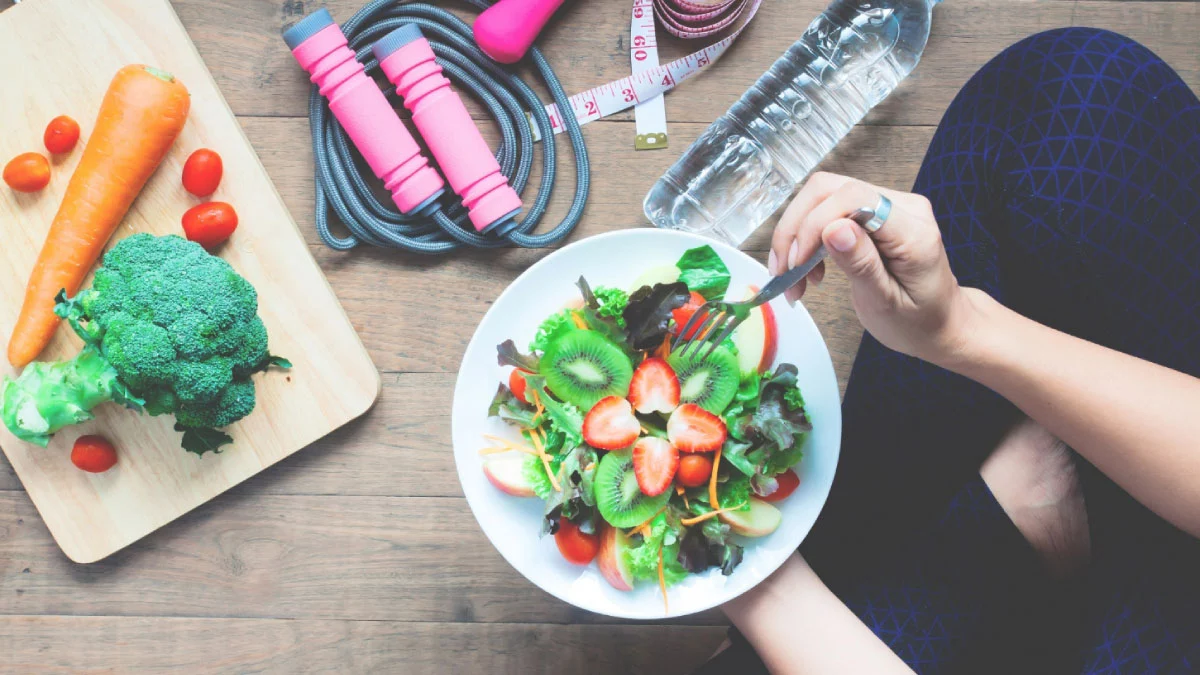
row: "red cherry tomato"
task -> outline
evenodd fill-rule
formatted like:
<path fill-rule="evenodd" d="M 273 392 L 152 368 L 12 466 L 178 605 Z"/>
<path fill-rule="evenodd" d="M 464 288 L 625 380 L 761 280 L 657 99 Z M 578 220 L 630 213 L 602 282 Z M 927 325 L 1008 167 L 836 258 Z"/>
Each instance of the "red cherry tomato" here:
<path fill-rule="evenodd" d="M 526 401 L 527 384 L 524 376 L 526 372 L 519 369 L 515 369 L 510 373 L 509 380 L 509 388 L 517 399 L 521 401 Z"/>
<path fill-rule="evenodd" d="M 579 565 L 587 565 L 595 558 L 599 550 L 600 542 L 598 535 L 582 533 L 578 526 L 563 517 L 559 522 L 559 528 L 555 535 L 556 543 L 560 552 L 567 561 Z"/>
<path fill-rule="evenodd" d="M 238 227 L 238 216 L 232 205 L 222 202 L 208 202 L 194 207 L 186 212 L 182 219 L 182 226 L 187 239 L 200 244 L 207 249 L 215 248 L 226 241 Z"/>
<path fill-rule="evenodd" d="M 36 192 L 44 188 L 49 182 L 51 173 L 49 163 L 46 157 L 38 153 L 29 152 L 15 156 L 3 169 L 3 180 L 13 190 L 21 192 Z"/>
<path fill-rule="evenodd" d="M 117 454 L 113 445 L 106 439 L 100 436 L 90 435 L 80 437 L 75 441 L 71 454 L 71 460 L 76 467 L 82 470 L 93 473 L 102 473 L 114 466 L 117 462 Z"/>
<path fill-rule="evenodd" d="M 219 154 L 209 149 L 199 149 L 192 153 L 184 165 L 182 177 L 183 185 L 187 191 L 198 197 L 207 197 L 213 194 L 218 187 L 223 175 L 223 163 Z"/>
<path fill-rule="evenodd" d="M 778 488 L 775 492 L 768 496 L 761 498 L 765 501 L 770 502 L 777 502 L 786 498 L 792 494 L 798 486 L 800 481 L 798 475 L 790 469 L 776 476 Z"/>
<path fill-rule="evenodd" d="M 684 454 L 681 458 L 676 476 L 676 480 L 684 487 L 699 487 L 709 483 L 712 469 L 712 459 L 706 454 Z"/>
<path fill-rule="evenodd" d="M 44 144 L 48 151 L 53 154 L 67 153 L 73 150 L 80 137 L 80 128 L 77 122 L 69 116 L 59 116 L 50 121 L 44 132 Z"/>
<path fill-rule="evenodd" d="M 677 333 L 682 330 L 695 313 L 706 301 L 698 292 L 691 292 L 688 303 L 683 306 L 672 311 L 672 315 L 676 324 L 674 330 Z M 694 334 L 699 325 L 695 326 L 683 338 L 688 339 Z"/>

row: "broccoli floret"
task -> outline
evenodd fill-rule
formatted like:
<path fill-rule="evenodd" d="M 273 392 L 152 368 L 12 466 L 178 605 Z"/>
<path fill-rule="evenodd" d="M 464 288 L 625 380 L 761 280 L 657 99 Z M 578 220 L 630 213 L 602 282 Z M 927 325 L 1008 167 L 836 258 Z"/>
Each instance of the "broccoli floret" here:
<path fill-rule="evenodd" d="M 255 406 L 255 391 L 250 376 L 274 363 L 267 349 L 267 330 L 257 314 L 257 294 L 252 285 L 234 271 L 228 263 L 180 237 L 137 234 L 124 239 L 106 254 L 91 287 L 70 300 L 61 297 L 56 310 L 88 344 L 75 360 L 55 364 L 35 363 L 16 380 L 4 383 L 2 418 L 17 437 L 45 446 L 53 433 L 68 425 L 91 419 L 94 406 L 112 400 L 154 415 L 175 414 L 179 427 L 185 429 L 184 448 L 201 451 L 189 446 L 188 432 L 226 427 L 248 415 Z"/>

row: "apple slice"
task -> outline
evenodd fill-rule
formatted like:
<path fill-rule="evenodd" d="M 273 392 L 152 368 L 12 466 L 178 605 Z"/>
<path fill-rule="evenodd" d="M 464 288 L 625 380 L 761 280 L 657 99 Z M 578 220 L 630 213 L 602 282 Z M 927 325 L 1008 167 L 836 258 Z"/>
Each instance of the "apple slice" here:
<path fill-rule="evenodd" d="M 664 265 L 650 268 L 641 274 L 630 286 L 629 290 L 630 294 L 644 286 L 651 286 L 664 283 L 673 283 L 678 281 L 681 272 L 675 265 Z"/>
<path fill-rule="evenodd" d="M 500 490 L 510 495 L 520 497 L 534 497 L 536 494 L 524 475 L 524 456 L 519 454 L 508 454 L 489 458 L 483 462 L 483 470 L 489 481 Z"/>
<path fill-rule="evenodd" d="M 778 528 L 782 520 L 782 514 L 775 506 L 755 497 L 750 497 L 749 502 L 749 508 L 745 510 L 722 512 L 718 516 L 722 522 L 728 524 L 734 533 L 746 537 L 762 537 L 770 534 Z"/>
<path fill-rule="evenodd" d="M 778 334 L 776 317 L 773 308 L 768 303 L 755 308 L 748 317 L 733 334 L 732 338 L 738 349 L 739 370 L 744 377 L 750 375 L 769 371 L 773 366 L 777 352 Z M 759 289 L 751 285 L 744 299 L 749 299 L 758 293 Z"/>
<path fill-rule="evenodd" d="M 600 547 L 596 558 L 599 569 L 606 580 L 615 588 L 622 591 L 633 591 L 634 578 L 627 566 L 624 554 L 629 545 L 629 538 L 618 528 L 603 526 L 600 535 Z"/>

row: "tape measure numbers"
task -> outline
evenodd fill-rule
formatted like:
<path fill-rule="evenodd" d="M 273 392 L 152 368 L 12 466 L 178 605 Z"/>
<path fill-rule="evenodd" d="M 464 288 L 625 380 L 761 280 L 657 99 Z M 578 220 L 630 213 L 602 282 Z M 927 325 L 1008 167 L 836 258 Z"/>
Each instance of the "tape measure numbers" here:
<path fill-rule="evenodd" d="M 681 13 L 675 9 L 664 26 L 675 35 L 675 30 L 695 30 L 688 36 L 705 37 L 740 22 L 736 29 L 726 37 L 698 51 L 668 63 L 651 67 L 626 77 L 573 95 L 568 99 L 569 113 L 581 125 L 616 114 L 658 97 L 698 74 L 722 56 L 745 29 L 760 7 L 762 0 L 736 0 L 724 4 L 726 14 L 720 15 L 720 28 L 688 26 L 676 17 Z M 553 130 L 557 135 L 564 130 L 562 112 L 556 103 L 544 106 Z M 660 0 L 654 6 L 657 16 L 662 17 L 665 11 L 660 8 L 666 0 Z M 683 0 L 670 0 L 680 6 Z M 665 133 L 665 116 L 661 132 Z"/>
<path fill-rule="evenodd" d="M 636 75 L 653 69 L 660 66 L 658 53 L 655 21 L 654 0 L 634 0 L 631 15 L 630 57 L 632 73 Z M 668 145 L 667 124 L 664 96 L 660 94 L 637 104 L 634 109 L 636 133 L 634 149 L 641 150 L 665 149 Z"/>

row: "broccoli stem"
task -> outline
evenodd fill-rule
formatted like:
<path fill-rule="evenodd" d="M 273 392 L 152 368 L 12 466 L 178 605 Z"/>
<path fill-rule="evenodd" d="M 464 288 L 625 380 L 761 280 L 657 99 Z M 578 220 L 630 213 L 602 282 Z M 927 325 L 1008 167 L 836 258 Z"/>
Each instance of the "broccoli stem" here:
<path fill-rule="evenodd" d="M 96 348 L 89 344 L 72 360 L 54 363 L 36 362 L 28 366 L 16 380 L 5 379 L 3 386 L 3 406 L 0 410 L 0 417 L 8 428 L 17 438 L 46 447 L 52 434 L 68 426 L 93 419 L 92 409 L 101 404 L 121 397 L 123 390 L 116 371 Z"/>

